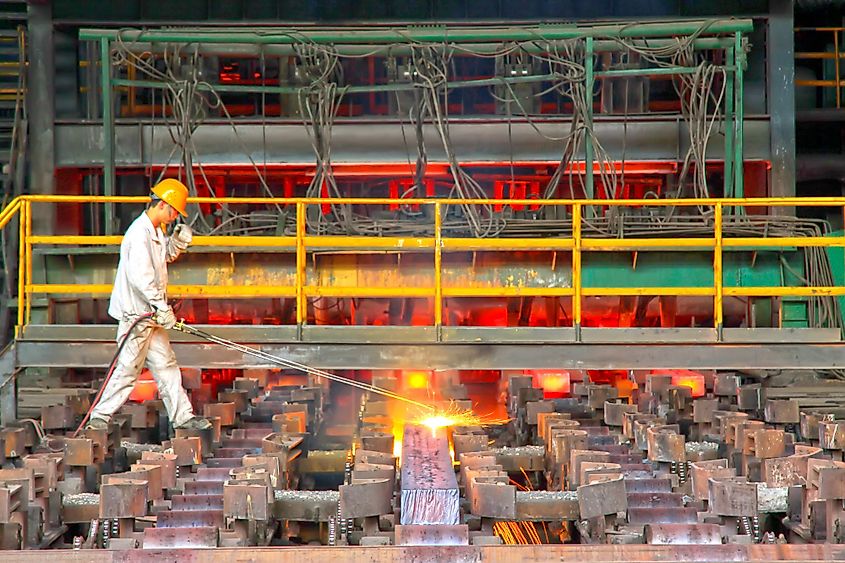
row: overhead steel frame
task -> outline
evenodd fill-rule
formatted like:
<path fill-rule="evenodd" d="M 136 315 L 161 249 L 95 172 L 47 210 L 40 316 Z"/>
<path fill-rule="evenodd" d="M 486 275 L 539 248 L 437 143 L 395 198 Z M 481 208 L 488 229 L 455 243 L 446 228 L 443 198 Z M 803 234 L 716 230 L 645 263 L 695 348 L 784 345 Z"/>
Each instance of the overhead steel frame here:
<path fill-rule="evenodd" d="M 324 28 L 320 29 L 270 28 L 247 31 L 235 29 L 220 29 L 212 31 L 170 30 L 124 30 L 80 29 L 79 40 L 100 42 L 100 55 L 104 144 L 104 196 L 115 195 L 115 155 L 114 138 L 115 122 L 112 92 L 114 86 L 166 88 L 165 82 L 115 79 L 111 75 L 111 47 L 114 40 L 152 44 L 231 45 L 258 46 L 262 52 L 294 53 L 292 46 L 296 44 L 329 45 L 340 54 L 371 54 L 397 54 L 412 44 L 438 45 L 447 50 L 484 48 L 510 42 L 525 43 L 528 50 L 541 52 L 561 40 L 584 39 L 586 47 L 586 125 L 592 131 L 595 78 L 694 73 L 697 67 L 665 67 L 657 69 L 626 69 L 595 72 L 594 55 L 599 52 L 624 49 L 614 38 L 649 38 L 648 47 L 674 43 L 663 38 L 695 34 L 710 36 L 693 41 L 694 49 L 725 49 L 727 56 L 726 72 L 729 77 L 726 89 L 725 195 L 743 197 L 743 79 L 745 56 L 742 35 L 754 29 L 750 19 L 726 19 L 721 20 L 688 20 L 652 23 L 583 25 L 571 24 L 510 27 L 505 26 L 475 27 L 413 27 L 398 29 Z M 199 88 L 227 92 L 282 94 L 299 92 L 304 87 L 276 86 L 204 85 L 200 83 Z M 555 78 L 548 75 L 448 82 L 447 88 L 480 87 L 508 83 L 542 82 Z M 588 199 L 594 196 L 594 149 L 591 135 L 585 135 L 585 192 Z M 417 88 L 412 84 L 352 86 L 343 89 L 348 93 L 381 92 Z M 114 232 L 114 207 L 108 202 L 105 208 L 106 235 Z"/>

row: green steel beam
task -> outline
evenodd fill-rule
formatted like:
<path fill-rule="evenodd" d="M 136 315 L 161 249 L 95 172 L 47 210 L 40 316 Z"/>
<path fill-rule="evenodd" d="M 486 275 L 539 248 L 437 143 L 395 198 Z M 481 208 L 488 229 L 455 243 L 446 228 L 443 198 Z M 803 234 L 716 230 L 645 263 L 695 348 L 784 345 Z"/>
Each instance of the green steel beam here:
<path fill-rule="evenodd" d="M 735 105 L 736 119 L 735 154 L 733 163 L 735 176 L 734 183 L 734 197 L 740 198 L 744 198 L 744 167 L 743 163 L 744 107 L 744 69 L 747 62 L 747 58 L 743 43 L 743 37 L 741 33 L 736 33 L 734 50 L 736 59 L 735 65 L 736 69 L 735 74 L 735 88 L 736 100 Z M 743 213 L 742 209 L 738 209 L 738 213 Z"/>
<path fill-rule="evenodd" d="M 111 70 L 110 41 L 106 38 L 100 38 L 101 70 L 102 109 L 103 127 L 104 165 L 103 177 L 104 181 L 104 196 L 110 196 L 115 195 L 115 157 L 114 134 L 114 110 L 112 102 L 112 81 Z M 112 235 L 116 226 L 113 203 L 106 203 L 104 208 L 105 230 L 105 235 Z"/>
<path fill-rule="evenodd" d="M 710 35 L 721 34 L 746 33 L 753 31 L 752 19 L 724 19 L 720 20 L 687 20 L 637 24 L 613 24 L 588 26 L 566 25 L 548 25 L 513 27 L 411 27 L 400 29 L 283 29 L 260 32 L 225 29 L 209 31 L 161 30 L 113 30 L 82 28 L 79 36 L 81 40 L 120 39 L 124 41 L 143 41 L 178 43 L 219 43 L 286 44 L 312 43 L 321 44 L 370 44 L 432 42 L 462 43 L 467 42 L 548 41 L 583 38 L 669 37 L 703 32 Z"/>
<path fill-rule="evenodd" d="M 735 49 L 733 45 L 726 50 L 726 63 L 732 66 L 734 72 L 727 72 L 726 77 L 725 112 L 725 137 L 724 182 L 723 193 L 724 197 L 733 197 L 733 159 L 734 125 L 734 110 L 735 82 L 734 77 L 736 68 Z M 729 208 L 728 213 L 732 212 Z"/>
<path fill-rule="evenodd" d="M 585 93 L 586 99 L 586 114 L 584 117 L 586 123 L 585 140 L 585 197 L 588 199 L 594 199 L 594 172 L 593 168 L 594 156 L 594 149 L 592 136 L 593 128 L 593 93 L 595 76 L 594 69 L 594 43 L 592 37 L 587 37 L 586 42 L 585 67 L 586 71 Z M 596 211 L 590 207 L 586 209 L 588 217 L 592 217 Z"/>

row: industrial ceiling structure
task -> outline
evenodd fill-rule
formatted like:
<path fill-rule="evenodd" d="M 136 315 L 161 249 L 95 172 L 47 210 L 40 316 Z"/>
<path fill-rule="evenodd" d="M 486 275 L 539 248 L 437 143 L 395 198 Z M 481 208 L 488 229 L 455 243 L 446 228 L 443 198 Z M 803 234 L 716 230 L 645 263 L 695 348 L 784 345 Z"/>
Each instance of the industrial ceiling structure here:
<path fill-rule="evenodd" d="M 77 560 L 283 558 L 374 560 L 825 560 L 843 558 L 845 499 L 845 198 L 843 194 L 843 7 L 840 2 L 635 0 L 484 2 L 453 0 L 291 2 L 287 0 L 82 2 L 33 0 L 0 4 L 0 156 L 2 162 L 0 348 L 0 560 L 34 560 L 41 548 Z M 170 267 L 167 295 L 179 321 L 169 335 L 193 409 L 213 423 L 212 429 L 173 428 L 151 373 L 144 369 L 127 402 L 103 429 L 84 426 L 122 353 L 108 309 L 124 234 L 149 203 L 151 187 L 169 178 L 187 186 L 192 246 Z"/>

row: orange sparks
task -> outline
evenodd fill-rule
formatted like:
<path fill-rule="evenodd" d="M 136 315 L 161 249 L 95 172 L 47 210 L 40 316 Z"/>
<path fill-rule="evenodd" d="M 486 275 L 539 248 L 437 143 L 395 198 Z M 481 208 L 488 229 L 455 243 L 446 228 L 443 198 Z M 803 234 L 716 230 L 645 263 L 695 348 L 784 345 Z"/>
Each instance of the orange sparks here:
<path fill-rule="evenodd" d="M 431 428 L 434 433 L 438 428 L 442 428 L 458 426 L 489 426 L 493 425 L 504 424 L 507 420 L 493 418 L 489 416 L 478 415 L 470 410 L 459 409 L 453 402 L 447 409 L 430 414 L 423 415 L 411 421 L 415 424 L 426 426 Z"/>

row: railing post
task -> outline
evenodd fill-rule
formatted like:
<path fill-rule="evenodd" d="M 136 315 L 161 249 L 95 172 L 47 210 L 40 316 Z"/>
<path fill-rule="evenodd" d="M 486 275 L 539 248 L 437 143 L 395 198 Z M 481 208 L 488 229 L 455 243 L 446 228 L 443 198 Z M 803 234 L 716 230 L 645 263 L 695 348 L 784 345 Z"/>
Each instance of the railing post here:
<path fill-rule="evenodd" d="M 19 237 L 18 244 L 19 248 L 18 265 L 18 305 L 17 318 L 16 337 L 19 338 L 23 336 L 23 331 L 25 315 L 25 254 L 26 232 L 26 213 L 27 209 L 24 201 L 19 210 Z"/>
<path fill-rule="evenodd" d="M 581 342 L 582 302 L 582 293 L 581 230 L 582 206 L 580 203 L 574 203 L 572 207 L 572 232 L 573 239 L 572 262 L 572 282 L 573 292 L 572 303 L 573 325 L 575 332 L 575 338 L 577 342 Z"/>
<path fill-rule="evenodd" d="M 442 232 L 442 207 L 440 203 L 436 201 L 434 212 L 434 233 L 435 237 L 434 260 L 435 295 L 434 298 L 434 319 L 437 341 L 441 341 L 442 331 Z"/>
<path fill-rule="evenodd" d="M 306 222 L 305 203 L 300 201 L 296 203 L 296 311 L 297 337 L 300 341 L 303 337 L 302 330 L 307 321 L 307 303 L 304 288 L 306 281 L 306 253 L 305 244 Z"/>
<path fill-rule="evenodd" d="M 722 342 L 723 326 L 723 268 L 722 241 L 723 243 L 722 230 L 723 208 L 721 202 L 715 203 L 714 222 L 714 236 L 715 240 L 713 266 L 714 264 L 714 323 L 717 333 L 717 340 Z"/>
<path fill-rule="evenodd" d="M 103 183 L 105 196 L 113 196 L 115 192 L 115 162 L 114 139 L 114 110 L 112 99 L 110 40 L 103 37 L 100 41 L 101 53 L 101 75 L 103 134 L 104 149 L 103 162 Z M 106 235 L 114 234 L 115 226 L 114 204 L 106 201 L 104 210 L 105 230 Z"/>
<path fill-rule="evenodd" d="M 30 293 L 30 287 L 32 283 L 32 271 L 33 267 L 32 260 L 32 245 L 31 241 L 32 231 L 32 214 L 31 210 L 32 202 L 26 199 L 25 204 L 25 267 L 25 274 L 24 287 L 26 311 L 25 314 L 25 323 L 29 325 L 31 318 L 31 307 L 32 297 Z"/>

